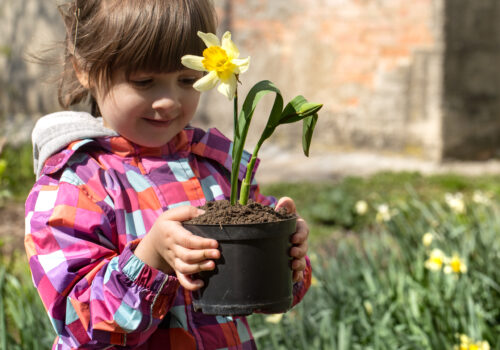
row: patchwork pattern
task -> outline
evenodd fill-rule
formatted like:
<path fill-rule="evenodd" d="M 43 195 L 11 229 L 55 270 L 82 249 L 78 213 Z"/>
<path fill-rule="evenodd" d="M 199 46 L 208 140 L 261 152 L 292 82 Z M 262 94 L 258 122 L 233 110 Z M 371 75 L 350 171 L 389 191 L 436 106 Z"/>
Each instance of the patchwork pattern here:
<path fill-rule="evenodd" d="M 54 349 L 73 349 L 85 345 L 91 348 L 115 349 L 114 345 L 140 349 L 160 348 L 165 349 L 255 349 L 255 343 L 245 317 L 238 318 L 207 316 L 193 310 L 191 294 L 180 287 L 175 276 L 170 276 L 145 264 L 133 254 L 133 250 L 163 211 L 183 205 L 199 206 L 208 201 L 229 198 L 230 190 L 229 176 L 231 167 L 231 142 L 215 129 L 205 132 L 199 129 L 187 128 L 165 146 L 154 149 L 139 147 L 120 137 L 111 137 L 76 141 L 47 160 L 41 176 L 33 188 L 26 202 L 26 231 L 25 244 L 35 285 L 38 289 L 58 337 L 54 343 Z M 252 198 L 266 205 L 275 205 L 275 198 L 261 196 L 254 178 L 251 194 Z M 295 302 L 299 302 L 310 284 L 307 278 L 306 282 L 294 286 Z M 240 180 L 244 178 L 249 155 L 245 152 L 240 169 Z"/>

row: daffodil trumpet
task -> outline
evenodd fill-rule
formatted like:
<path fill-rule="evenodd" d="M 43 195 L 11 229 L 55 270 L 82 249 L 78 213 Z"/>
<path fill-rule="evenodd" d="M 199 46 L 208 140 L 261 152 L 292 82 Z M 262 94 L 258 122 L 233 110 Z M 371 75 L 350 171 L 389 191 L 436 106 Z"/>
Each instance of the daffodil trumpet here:
<path fill-rule="evenodd" d="M 249 196 L 252 175 L 259 151 L 264 141 L 272 135 L 278 125 L 303 121 L 302 143 L 304 154 L 308 156 L 313 133 L 318 117 L 318 111 L 322 108 L 322 104 L 308 102 L 303 96 L 299 95 L 294 98 L 284 106 L 283 98 L 279 89 L 269 80 L 260 81 L 251 88 L 244 101 L 241 110 L 238 115 L 237 85 L 239 74 L 246 72 L 249 66 L 250 58 L 239 59 L 239 51 L 232 41 L 230 32 L 226 32 L 222 38 L 222 43 L 214 34 L 198 32 L 198 36 L 203 40 L 207 47 L 203 53 L 203 57 L 199 56 L 187 55 L 182 57 L 182 64 L 191 69 L 208 72 L 205 76 L 196 82 L 193 86 L 197 91 L 206 91 L 213 88 L 219 83 L 218 90 L 230 100 L 234 100 L 234 136 L 232 154 L 231 189 L 231 204 L 236 205 L 238 193 L 238 174 L 245 143 L 249 128 L 255 109 L 261 98 L 269 93 L 275 93 L 275 99 L 267 123 L 247 165 L 245 177 L 241 184 L 239 202 L 243 205 L 247 204 Z"/>

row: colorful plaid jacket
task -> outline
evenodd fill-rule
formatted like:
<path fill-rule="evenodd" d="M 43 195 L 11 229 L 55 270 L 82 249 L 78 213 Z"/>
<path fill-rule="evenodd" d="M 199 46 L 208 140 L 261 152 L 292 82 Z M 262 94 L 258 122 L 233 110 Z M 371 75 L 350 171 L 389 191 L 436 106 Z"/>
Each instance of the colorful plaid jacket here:
<path fill-rule="evenodd" d="M 146 265 L 132 253 L 141 237 L 147 233 L 158 216 L 167 209 L 183 205 L 202 205 L 206 201 L 228 198 L 230 193 L 229 174 L 231 163 L 231 142 L 214 128 L 207 132 L 193 128 L 187 128 L 162 148 L 142 148 L 120 137 L 110 137 L 78 140 L 49 158 L 45 163 L 41 176 L 34 186 L 26 201 L 26 230 L 25 245 L 34 281 L 57 334 L 53 349 L 119 349 L 255 349 L 255 343 L 245 317 L 207 316 L 193 310 L 190 293 L 181 287 L 176 278 Z M 294 304 L 300 301 L 310 285 L 311 269 L 308 261 L 304 282 L 294 284 Z M 260 195 L 257 184 L 253 183 L 251 195 L 258 201 L 271 205 L 275 202 L 274 198 Z M 240 170 L 242 178 L 249 155 L 246 154 Z"/>

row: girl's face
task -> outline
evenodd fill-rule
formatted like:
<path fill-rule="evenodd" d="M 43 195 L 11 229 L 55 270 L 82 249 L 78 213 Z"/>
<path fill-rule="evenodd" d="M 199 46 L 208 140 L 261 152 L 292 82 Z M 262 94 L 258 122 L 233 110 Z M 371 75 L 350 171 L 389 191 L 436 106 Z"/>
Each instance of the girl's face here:
<path fill-rule="evenodd" d="M 124 71 L 117 73 L 113 80 L 113 84 L 106 95 L 99 89 L 95 89 L 95 97 L 103 118 L 105 126 L 112 129 L 130 141 L 145 147 L 158 147 L 167 143 L 187 125 L 193 117 L 199 101 L 200 93 L 193 89 L 192 84 L 202 76 L 201 72 L 186 69 L 169 73 L 133 73 L 127 81 Z"/>

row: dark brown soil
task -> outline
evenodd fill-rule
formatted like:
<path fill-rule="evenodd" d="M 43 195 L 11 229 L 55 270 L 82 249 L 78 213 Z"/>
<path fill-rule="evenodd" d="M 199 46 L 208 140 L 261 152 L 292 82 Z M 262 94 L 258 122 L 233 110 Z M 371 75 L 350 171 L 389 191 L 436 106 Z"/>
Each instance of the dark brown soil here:
<path fill-rule="evenodd" d="M 284 207 L 276 211 L 271 207 L 262 205 L 259 203 L 251 201 L 246 205 L 244 206 L 238 203 L 234 206 L 227 200 L 222 200 L 220 201 L 216 201 L 208 202 L 200 208 L 206 211 L 204 214 L 196 218 L 186 221 L 186 223 L 193 224 L 212 224 L 216 225 L 227 224 L 247 224 L 280 221 L 295 217 L 295 214 L 288 213 Z"/>

